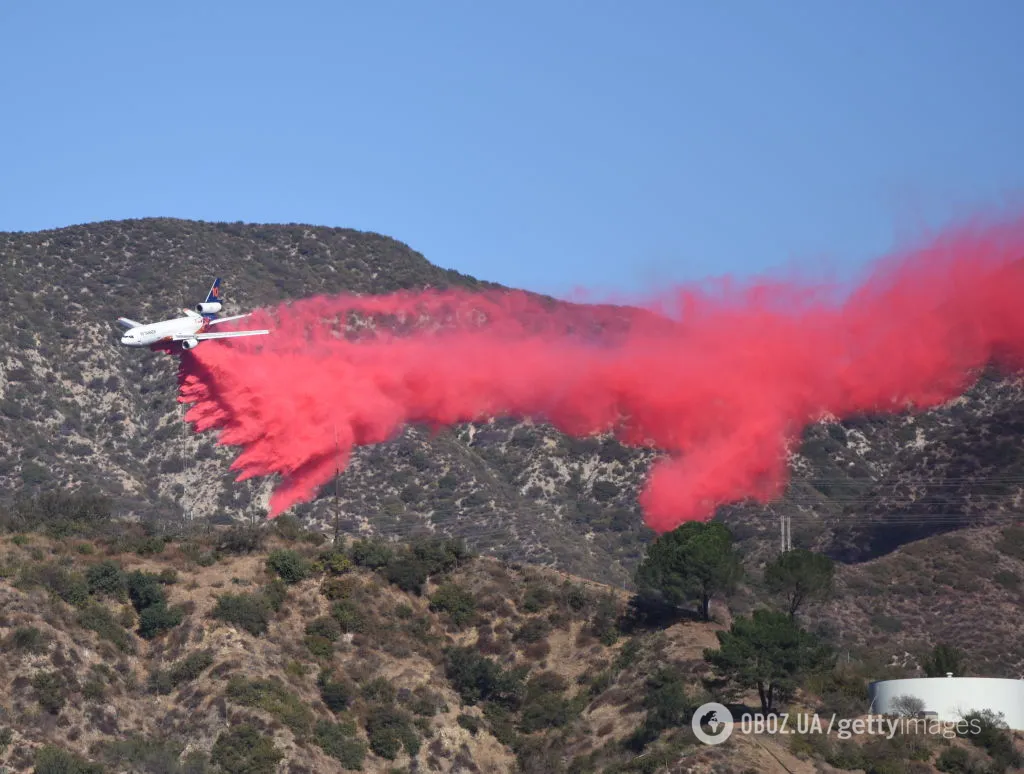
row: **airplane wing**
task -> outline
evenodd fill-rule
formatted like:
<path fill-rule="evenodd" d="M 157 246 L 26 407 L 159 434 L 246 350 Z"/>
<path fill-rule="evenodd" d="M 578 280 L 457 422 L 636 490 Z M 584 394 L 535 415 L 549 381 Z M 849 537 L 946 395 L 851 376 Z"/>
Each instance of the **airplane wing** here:
<path fill-rule="evenodd" d="M 120 325 L 127 329 L 129 329 L 141 326 L 141 323 L 132 320 L 124 317 L 120 317 L 116 319 Z"/>
<path fill-rule="evenodd" d="M 228 317 L 219 318 L 210 320 L 208 323 L 210 326 L 233 320 L 241 319 L 245 317 L 251 316 L 251 313 L 244 314 Z"/>
<path fill-rule="evenodd" d="M 172 341 L 180 341 L 189 339 L 204 340 L 269 334 L 270 330 L 255 330 L 253 331 L 233 331 L 213 333 L 181 334 L 172 337 Z"/>

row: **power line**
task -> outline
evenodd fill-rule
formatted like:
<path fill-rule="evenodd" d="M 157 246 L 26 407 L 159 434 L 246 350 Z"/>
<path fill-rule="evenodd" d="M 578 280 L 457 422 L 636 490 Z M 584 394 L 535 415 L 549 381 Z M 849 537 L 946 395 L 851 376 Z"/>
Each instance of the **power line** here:
<path fill-rule="evenodd" d="M 964 514 L 941 513 L 926 516 L 908 515 L 864 516 L 828 519 L 830 527 L 841 527 L 848 524 L 861 526 L 872 524 L 898 526 L 933 525 L 938 526 L 951 525 L 983 527 L 1024 521 L 1024 513 L 989 514 L 973 516 Z M 438 519 L 423 518 L 414 523 L 384 527 L 369 526 L 373 533 L 382 536 L 403 535 L 418 530 L 428 531 L 456 527 L 472 527 L 481 522 L 466 518 L 449 517 Z M 525 525 L 521 523 L 511 523 L 506 527 L 495 527 L 490 525 L 484 530 L 474 533 L 475 537 L 507 535 L 522 537 L 532 534 L 541 538 L 545 537 L 536 533 L 550 530 L 552 521 L 535 526 Z M 821 523 L 825 520 L 815 514 L 796 514 L 787 514 L 785 533 L 786 546 L 792 547 L 792 523 L 794 516 L 798 522 Z M 776 518 L 774 514 L 758 514 L 742 520 L 748 523 L 763 523 Z M 550 512 L 542 516 L 551 517 Z M 586 523 L 581 523 L 582 527 L 586 528 Z M 609 531 L 602 534 L 613 534 Z"/>

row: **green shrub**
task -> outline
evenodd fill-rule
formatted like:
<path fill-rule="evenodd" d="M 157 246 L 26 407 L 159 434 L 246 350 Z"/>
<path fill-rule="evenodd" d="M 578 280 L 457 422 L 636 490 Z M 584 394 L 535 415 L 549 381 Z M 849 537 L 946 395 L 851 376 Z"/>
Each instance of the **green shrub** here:
<path fill-rule="evenodd" d="M 962 717 L 967 722 L 970 730 L 963 734 L 972 744 L 984 750 L 1001 769 L 1021 767 L 1024 757 L 1015 748 L 1014 741 L 1002 713 L 995 713 L 990 710 L 969 712 Z"/>
<path fill-rule="evenodd" d="M 971 756 L 966 749 L 958 747 L 950 747 L 942 752 L 934 766 L 940 771 L 949 774 L 971 774 L 975 767 L 974 767 Z"/>
<path fill-rule="evenodd" d="M 476 603 L 474 595 L 470 592 L 453 583 L 445 583 L 440 586 L 430 599 L 431 610 L 447 613 L 455 625 L 460 627 L 470 623 L 476 616 Z"/>
<path fill-rule="evenodd" d="M 287 598 L 287 585 L 280 579 L 274 579 L 264 586 L 260 593 L 272 612 L 279 611 Z"/>
<path fill-rule="evenodd" d="M 90 594 L 97 596 L 109 596 L 115 598 L 121 598 L 125 592 L 125 584 L 121 567 L 115 562 L 111 560 L 106 560 L 92 565 L 86 570 L 86 578 Z"/>
<path fill-rule="evenodd" d="M 171 538 L 167 536 L 147 536 L 138 540 L 133 547 L 134 552 L 140 556 L 148 556 L 162 554 L 167 544 L 171 543 Z"/>
<path fill-rule="evenodd" d="M 514 635 L 514 640 L 518 642 L 533 643 L 540 641 L 546 638 L 550 632 L 550 624 L 542 618 L 528 619 Z"/>
<path fill-rule="evenodd" d="M 589 631 L 593 636 L 597 637 L 602 644 L 609 647 L 617 641 L 620 635 L 619 621 L 620 617 L 618 605 L 614 596 L 610 593 L 598 598 L 595 611 L 590 620 L 588 626 Z"/>
<path fill-rule="evenodd" d="M 524 694 L 523 669 L 506 671 L 495 661 L 479 653 L 473 647 L 450 647 L 444 651 L 446 675 L 465 703 L 472 704 L 482 701 L 489 701 L 510 707 L 516 707 Z"/>
<path fill-rule="evenodd" d="M 376 754 L 389 760 L 394 760 L 403 745 L 409 756 L 416 756 L 420 747 L 420 740 L 408 714 L 394 706 L 376 706 L 369 711 L 366 720 L 366 728 L 371 750 Z"/>
<path fill-rule="evenodd" d="M 285 540 L 292 542 L 298 540 L 302 532 L 301 522 L 291 514 L 284 514 L 275 518 L 274 525 L 274 529 L 277 534 Z"/>
<path fill-rule="evenodd" d="M 110 642 L 123 653 L 132 653 L 136 650 L 134 643 L 128 631 L 118 621 L 107 608 L 100 604 L 94 602 L 81 611 L 78 616 L 78 624 L 84 628 L 94 631 L 100 638 Z"/>
<path fill-rule="evenodd" d="M 354 690 L 351 685 L 341 680 L 335 680 L 329 671 L 321 671 L 317 683 L 321 698 L 328 709 L 335 713 L 340 713 L 348 708 L 354 697 Z"/>
<path fill-rule="evenodd" d="M 615 669 L 621 671 L 629 668 L 635 664 L 639 659 L 641 648 L 641 642 L 636 638 L 629 638 L 621 647 L 615 659 L 614 664 Z"/>
<path fill-rule="evenodd" d="M 320 637 L 331 642 L 335 641 L 342 635 L 342 629 L 339 623 L 335 618 L 328 616 L 322 616 L 315 619 L 308 624 L 305 629 L 305 634 Z"/>
<path fill-rule="evenodd" d="M 309 562 L 294 550 L 288 549 L 276 549 L 269 554 L 267 561 L 267 568 L 279 576 L 285 583 L 294 584 L 306 579 L 311 574 L 312 568 Z"/>
<path fill-rule="evenodd" d="M 440 711 L 447 712 L 447 707 L 446 703 L 441 695 L 430 689 L 425 685 L 421 685 L 414 690 L 413 696 L 406 706 L 415 714 L 424 717 L 432 717 Z"/>
<path fill-rule="evenodd" d="M 394 687 L 390 681 L 385 677 L 381 676 L 370 681 L 363 686 L 361 692 L 364 698 L 368 701 L 383 704 L 390 704 L 394 702 L 396 698 L 396 692 Z"/>
<path fill-rule="evenodd" d="M 352 579 L 348 578 L 334 577 L 330 577 L 325 580 L 321 586 L 320 591 L 328 600 L 335 601 L 345 599 L 352 595 L 353 587 Z"/>
<path fill-rule="evenodd" d="M 31 586 L 41 586 L 49 591 L 53 595 L 70 605 L 77 607 L 83 607 L 89 600 L 89 589 L 85 576 L 79 573 L 73 572 L 64 567 L 52 563 L 26 567 L 22 572 L 18 585 Z"/>
<path fill-rule="evenodd" d="M 134 735 L 124 739 L 100 742 L 97 746 L 97 754 L 117 772 L 144 772 L 148 774 L 205 774 L 209 769 L 206 753 L 198 751 L 189 754 L 184 760 L 180 759 L 185 746 L 184 742 L 158 736 L 146 737 Z"/>
<path fill-rule="evenodd" d="M 370 569 L 376 569 L 386 566 L 392 561 L 394 554 L 390 547 L 380 541 L 370 541 L 356 540 L 350 550 L 352 561 L 358 566 Z"/>
<path fill-rule="evenodd" d="M 587 592 L 583 587 L 577 585 L 573 585 L 566 595 L 566 602 L 573 612 L 581 612 L 586 608 L 590 601 Z"/>
<path fill-rule="evenodd" d="M 215 618 L 236 626 L 254 636 L 260 636 L 268 630 L 272 609 L 263 595 L 250 593 L 234 594 L 221 594 L 217 599 L 217 603 L 211 614 Z"/>
<path fill-rule="evenodd" d="M 97 702 L 104 700 L 106 696 L 106 684 L 99 675 L 94 674 L 87 678 L 82 687 L 82 694 L 87 700 Z"/>
<path fill-rule="evenodd" d="M 235 726 L 222 732 L 217 738 L 211 751 L 211 762 L 226 774 L 274 774 L 284 755 L 274 744 L 272 738 L 265 735 L 248 723 Z"/>
<path fill-rule="evenodd" d="M 55 715 L 59 714 L 67 702 L 68 694 L 68 688 L 67 683 L 63 676 L 57 671 L 38 672 L 34 675 L 32 683 L 36 698 L 41 707 L 49 713 Z"/>
<path fill-rule="evenodd" d="M 996 583 L 1014 592 L 1020 588 L 1021 580 L 1019 576 L 1012 572 L 1003 570 L 995 573 L 993 579 Z"/>
<path fill-rule="evenodd" d="M 456 718 L 458 725 L 465 729 L 475 736 L 478 732 L 481 726 L 479 719 L 473 716 L 461 712 Z"/>
<path fill-rule="evenodd" d="M 835 713 L 840 716 L 853 716 L 869 700 L 868 691 L 868 680 L 863 673 L 864 665 L 856 664 L 844 666 L 840 664 L 827 672 L 815 673 L 807 676 L 804 682 L 808 691 L 821 697 L 819 711 L 829 714 Z"/>
<path fill-rule="evenodd" d="M 945 644 L 936 644 L 933 649 L 922 662 L 922 667 L 928 677 L 944 677 L 947 673 L 951 673 L 955 676 L 962 676 L 964 672 L 965 653 L 958 648 Z"/>
<path fill-rule="evenodd" d="M 520 727 L 523 732 L 530 733 L 543 729 L 561 727 L 568 723 L 571 717 L 571 708 L 569 703 L 564 697 L 552 694 L 544 694 L 528 700 L 523 706 Z"/>
<path fill-rule="evenodd" d="M 414 557 L 427 563 L 429 575 L 449 572 L 473 557 L 461 539 L 428 538 L 423 540 L 416 540 L 411 545 L 411 552 Z"/>
<path fill-rule="evenodd" d="M 546 586 L 539 583 L 535 582 L 530 584 L 525 588 L 522 605 L 522 609 L 526 612 L 531 613 L 535 613 L 539 612 L 553 603 L 554 597 L 550 589 Z"/>
<path fill-rule="evenodd" d="M 387 580 L 406 592 L 420 594 L 428 578 L 435 575 L 445 573 L 457 567 L 472 556 L 460 539 L 451 540 L 439 538 L 431 539 L 414 541 L 407 551 L 399 555 L 392 555 L 384 567 L 384 573 Z"/>
<path fill-rule="evenodd" d="M 353 736 L 354 730 L 341 725 L 322 720 L 317 723 L 314 734 L 315 741 L 325 753 L 339 761 L 343 768 L 357 771 L 362 769 L 366 754 L 366 745 L 359 739 Z"/>
<path fill-rule="evenodd" d="M 150 677 L 150 689 L 154 692 L 160 694 L 168 694 L 180 685 L 198 678 L 203 671 L 212 665 L 214 659 L 210 651 L 203 650 L 191 654 L 175 663 L 168 670 L 155 670 Z"/>
<path fill-rule="evenodd" d="M 22 529 L 43 530 L 53 538 L 61 538 L 75 535 L 86 537 L 95 535 L 110 524 L 112 512 L 110 499 L 82 491 L 74 492 L 55 487 L 30 499 L 23 500 L 15 505 L 13 515 L 13 527 Z M 23 463 L 22 475 L 26 475 L 26 465 L 36 468 L 35 473 L 42 471 L 44 478 L 47 474 L 45 469 L 32 462 Z"/>
<path fill-rule="evenodd" d="M 134 571 L 124 575 L 124 584 L 131 602 L 136 611 L 140 613 L 147 607 L 167 602 L 166 592 L 160 582 L 159 575 L 140 571 Z"/>
<path fill-rule="evenodd" d="M 314 530 L 309 531 L 304 531 L 301 536 L 301 540 L 314 546 L 319 546 L 323 544 L 327 541 L 327 537 L 324 533 Z"/>
<path fill-rule="evenodd" d="M 180 607 L 168 608 L 168 598 L 161 575 L 139 571 L 133 571 L 122 576 L 129 599 L 139 616 L 138 635 L 146 639 L 151 639 L 179 625 L 185 616 L 183 611 Z"/>
<path fill-rule="evenodd" d="M 1001 539 L 996 543 L 995 548 L 1006 555 L 1019 560 L 1024 561 L 1024 527 L 1014 526 L 1009 526 L 1003 530 Z"/>
<path fill-rule="evenodd" d="M 312 729 L 314 717 L 311 709 L 307 706 L 277 678 L 251 680 L 235 675 L 230 678 L 226 692 L 228 698 L 239 704 L 265 710 L 290 728 L 297 737 L 305 737 Z"/>
<path fill-rule="evenodd" d="M 266 534 L 256 526 L 241 525 L 232 528 L 224 533 L 216 550 L 218 554 L 250 554 L 261 549 Z"/>
<path fill-rule="evenodd" d="M 391 561 L 385 568 L 385 578 L 400 589 L 409 593 L 421 594 L 429 575 L 429 567 L 427 563 L 413 557 L 400 557 Z"/>
<path fill-rule="evenodd" d="M 573 713 L 572 704 L 562 696 L 567 686 L 564 678 L 553 672 L 541 672 L 531 678 L 526 684 L 525 697 L 522 709 L 520 727 L 523 732 L 530 733 L 547 728 L 561 727 L 568 723 Z"/>
<path fill-rule="evenodd" d="M 24 651 L 37 654 L 45 652 L 48 648 L 49 638 L 39 628 L 32 626 L 23 626 L 15 629 L 8 637 L 6 646 L 11 649 Z"/>
<path fill-rule="evenodd" d="M 368 617 L 352 600 L 344 599 L 333 604 L 331 610 L 331 615 L 338 624 L 343 633 L 365 633 L 368 628 Z"/>
<path fill-rule="evenodd" d="M 508 707 L 498 703 L 490 702 L 483 705 L 483 712 L 491 733 L 500 743 L 513 748 L 517 745 L 518 739 L 512 712 Z"/>
<path fill-rule="evenodd" d="M 103 767 L 98 764 L 90 762 L 81 757 L 70 752 L 52 745 L 46 745 L 37 749 L 34 759 L 34 765 L 33 774 L 104 774 Z"/>
<path fill-rule="evenodd" d="M 341 575 L 349 572 L 352 568 L 352 562 L 344 552 L 333 548 L 320 551 L 315 567 L 318 571 L 326 573 L 330 575 Z"/>
<path fill-rule="evenodd" d="M 145 639 L 152 639 L 180 624 L 184 617 L 183 609 L 179 607 L 169 608 L 165 603 L 150 606 L 141 611 L 139 618 L 138 635 Z"/>
<path fill-rule="evenodd" d="M 310 654 L 316 658 L 331 658 L 334 652 L 334 644 L 329 639 L 314 635 L 308 635 L 304 637 L 303 642 Z"/>
<path fill-rule="evenodd" d="M 662 731 L 682 725 L 688 720 L 697 705 L 687 693 L 685 681 L 681 673 L 676 668 L 664 667 L 648 677 L 644 699 L 644 703 L 647 713 L 641 725 L 634 733 L 627 743 L 632 749 L 639 751 L 660 735 Z"/>

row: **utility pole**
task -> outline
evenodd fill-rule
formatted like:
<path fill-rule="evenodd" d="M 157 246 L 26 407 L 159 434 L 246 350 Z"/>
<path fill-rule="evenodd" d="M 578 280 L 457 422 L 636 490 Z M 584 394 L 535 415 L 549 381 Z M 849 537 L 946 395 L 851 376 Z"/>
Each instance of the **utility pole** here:
<path fill-rule="evenodd" d="M 188 506 L 187 501 L 188 487 L 189 457 L 187 449 L 187 430 L 188 426 L 185 420 L 185 409 L 184 404 L 179 404 L 182 427 L 182 438 L 181 449 L 183 465 L 183 471 L 184 487 L 182 497 L 182 509 L 186 530 L 191 526 L 193 515 L 191 510 Z"/>
<path fill-rule="evenodd" d="M 336 423 L 334 429 L 334 435 L 336 455 L 336 470 L 334 479 L 335 487 L 335 519 L 333 545 L 338 545 L 340 534 L 340 495 L 339 491 L 340 465 L 340 450 L 338 442 Z"/>
<path fill-rule="evenodd" d="M 791 516 L 784 513 L 780 514 L 780 536 L 781 552 L 786 552 L 792 550 L 791 520 Z"/>

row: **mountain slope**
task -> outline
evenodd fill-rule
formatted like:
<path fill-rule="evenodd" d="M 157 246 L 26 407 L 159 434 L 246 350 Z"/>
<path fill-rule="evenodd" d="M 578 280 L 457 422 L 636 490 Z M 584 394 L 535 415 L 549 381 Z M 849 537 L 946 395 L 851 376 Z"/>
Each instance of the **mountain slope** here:
<path fill-rule="evenodd" d="M 195 435 L 183 424 L 175 396 L 175 360 L 169 356 L 119 348 L 113 320 L 120 315 L 157 320 L 203 296 L 214 273 L 224 277 L 228 313 L 319 293 L 378 293 L 422 287 L 498 288 L 434 265 L 408 247 L 387 237 L 350 230 L 294 225 L 255 225 L 150 219 L 90 224 L 45 232 L 0 234 L 0 489 L 9 496 L 57 484 L 87 484 L 115 497 L 124 515 L 174 520 L 189 516 L 223 522 L 238 518 L 262 519 L 271 481 L 234 482 L 229 466 L 235 450 L 214 447 L 211 435 Z M 475 548 L 625 585 L 652 534 L 643 524 L 635 499 L 654 455 L 605 438 L 571 439 L 544 425 L 499 419 L 447 429 L 434 438 L 414 427 L 393 442 L 356 451 L 350 467 L 320 500 L 295 512 L 323 528 L 406 536 L 418 530 L 464 536 Z M 777 551 L 780 513 L 792 514 L 794 541 L 852 562 L 880 556 L 904 543 L 968 524 L 1004 522 L 1018 507 L 1024 483 L 1024 461 L 1019 442 L 1024 423 L 1020 383 L 986 375 L 964 398 L 919 416 L 864 418 L 809 427 L 791 460 L 793 480 L 784 499 L 768 506 L 737 504 L 720 508 L 720 516 L 734 528 L 752 566 Z"/>
<path fill-rule="evenodd" d="M 861 770 L 877 774 L 933 774 L 952 748 L 980 764 L 986 757 L 980 745 L 915 734 L 885 738 L 734 733 L 725 745 L 700 745 L 690 730 L 689 716 L 706 701 L 704 648 L 715 647 L 724 623 L 679 622 L 662 629 L 638 628 L 619 618 L 626 596 L 558 573 L 467 555 L 451 544 L 423 541 L 410 547 L 330 544 L 285 518 L 269 530 L 194 531 L 169 541 L 100 521 L 76 536 L 73 525 L 54 521 L 37 531 L 0 535 L 0 766 L 20 771 L 155 774 L 362 772 L 369 774 L 412 772 L 567 774 L 669 772 L 736 774 Z M 792 711 L 841 711 L 844 718 L 862 717 L 867 707 L 865 675 L 879 675 L 868 662 L 854 662 L 816 680 L 827 692 L 800 691 Z M 747 691 L 731 709 L 741 713 L 758 704 L 756 691 Z"/>

